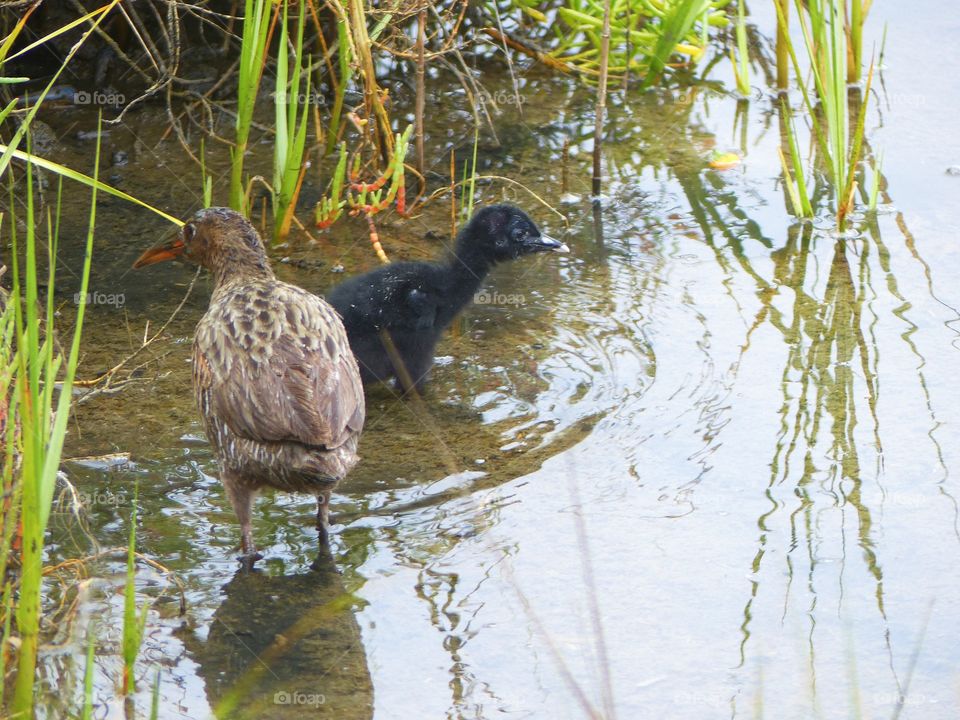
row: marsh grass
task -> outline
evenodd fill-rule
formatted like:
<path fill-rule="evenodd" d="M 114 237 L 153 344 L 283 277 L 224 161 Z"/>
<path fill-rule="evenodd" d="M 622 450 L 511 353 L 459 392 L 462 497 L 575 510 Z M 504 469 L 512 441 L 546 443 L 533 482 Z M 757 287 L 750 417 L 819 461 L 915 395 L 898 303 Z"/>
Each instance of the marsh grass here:
<path fill-rule="evenodd" d="M 337 24 L 338 38 L 338 62 L 339 76 L 336 80 L 334 102 L 331 114 L 329 127 L 327 132 L 326 155 L 332 153 L 340 135 L 340 127 L 345 99 L 346 90 L 352 77 L 351 49 L 347 22 L 345 19 Z"/>
<path fill-rule="evenodd" d="M 341 143 L 339 158 L 331 180 L 329 193 L 319 201 L 315 211 L 315 223 L 316 227 L 324 229 L 330 226 L 341 217 L 346 201 L 343 197 L 343 188 L 345 183 L 348 158 L 346 143 Z"/>
<path fill-rule="evenodd" d="M 150 720 L 156 720 L 159 718 L 160 702 L 160 691 L 161 669 L 158 668 L 155 675 L 151 703 Z"/>
<path fill-rule="evenodd" d="M 797 134 L 792 111 L 787 98 L 781 96 L 780 103 L 781 133 L 782 142 L 778 150 L 782 168 L 785 189 L 792 212 L 796 217 L 809 219 L 815 215 L 808 190 L 805 166 L 798 145 Z M 785 154 L 782 145 L 787 144 L 787 154 Z"/>
<path fill-rule="evenodd" d="M 394 137 L 388 112 L 384 104 L 384 95 L 377 80 L 373 43 L 384 30 L 392 16 L 388 13 L 372 31 L 368 33 L 367 24 L 368 11 L 364 0 L 347 0 L 346 13 L 338 13 L 340 21 L 346 23 L 350 32 L 347 39 L 351 42 L 351 54 L 363 83 L 365 116 L 369 119 L 363 126 L 365 141 L 372 145 L 383 159 L 387 160 L 394 151 Z"/>
<path fill-rule="evenodd" d="M 778 21 L 803 99 L 803 105 L 812 127 L 820 162 L 833 193 L 833 205 L 838 228 L 843 230 L 854 203 L 857 173 L 862 156 L 865 117 L 869 101 L 873 70 L 872 63 L 868 72 L 862 99 L 851 114 L 851 92 L 848 86 L 849 66 L 853 55 L 850 37 L 844 19 L 846 15 L 845 2 L 841 0 L 794 0 L 803 41 L 803 48 L 814 88 L 809 88 L 796 50 L 787 32 L 788 19 L 777 2 Z M 792 123 L 787 123 L 791 149 L 796 143 Z"/>
<path fill-rule="evenodd" d="M 308 165 L 303 162 L 308 122 L 307 112 L 309 105 L 310 86 L 309 57 L 306 62 L 306 71 L 303 62 L 304 53 L 303 48 L 306 8 L 300 0 L 294 49 L 291 68 L 288 53 L 290 41 L 288 30 L 288 5 L 284 2 L 280 31 L 280 41 L 277 53 L 275 93 L 275 130 L 273 187 L 274 240 L 283 241 L 289 233 L 299 191 Z"/>
<path fill-rule="evenodd" d="M 19 640 L 12 699 L 8 702 L 0 686 L 0 704 L 13 716 L 32 717 L 35 701 L 35 683 L 42 601 L 44 543 L 72 401 L 72 391 L 86 306 L 79 303 L 68 354 L 64 355 L 56 343 L 55 307 L 56 259 L 60 233 L 62 178 L 67 177 L 91 187 L 91 199 L 79 296 L 87 295 L 92 258 L 98 193 L 102 191 L 150 208 L 147 204 L 99 181 L 99 165 L 102 117 L 99 121 L 92 177 L 35 155 L 30 151 L 29 128 L 44 99 L 81 46 L 119 0 L 115 0 L 46 35 L 12 56 L 8 52 L 36 5 L 27 10 L 0 45 L 0 71 L 5 62 L 88 21 L 92 24 L 70 51 L 32 106 L 28 108 L 8 143 L 0 145 L 0 176 L 7 179 L 9 190 L 12 289 L 0 312 L 0 424 L 3 446 L 3 521 L 0 539 L 0 575 L 3 579 L 3 648 L 15 637 Z M 51 170 L 60 176 L 55 207 L 48 209 L 45 219 L 37 211 L 34 194 L 34 167 Z M 45 224 L 47 238 L 45 300 L 41 299 L 38 224 Z M 83 716 L 92 714 L 92 659 L 88 659 Z M 20 241 L 14 189 L 24 198 L 24 241 Z M 10 169 L 12 160 L 25 162 L 25 173 L 16 179 Z M 0 122 L 6 119 L 16 107 L 16 99 L 0 110 Z M 0 653 L 0 677 L 6 677 L 7 652 Z M 18 577 L 8 575 L 12 555 L 17 563 Z M 155 212 L 178 224 L 177 219 L 150 207 Z M 25 152 L 19 149 L 24 140 L 28 144 Z"/>
<path fill-rule="evenodd" d="M 135 679 L 134 672 L 136 661 L 143 639 L 147 614 L 147 603 L 138 613 L 136 603 L 136 538 L 138 487 L 135 483 L 133 501 L 130 516 L 126 568 L 122 644 L 123 667 L 122 692 L 129 695 L 135 688 Z"/>
<path fill-rule="evenodd" d="M 745 0 L 737 0 L 737 15 L 735 28 L 736 46 L 736 57 L 731 50 L 731 61 L 734 73 L 737 89 L 741 96 L 746 97 L 750 95 L 750 76 L 749 55 L 747 39 Z"/>
<path fill-rule="evenodd" d="M 240 57 L 238 69 L 237 108 L 235 127 L 235 144 L 231 151 L 230 208 L 247 215 L 243 168 L 253 116 L 269 45 L 270 3 L 266 0 L 245 0 Z"/>
<path fill-rule="evenodd" d="M 3 583 L 2 599 L 0 606 L 2 617 L 2 632 L 0 636 L 0 648 L 7 648 L 10 639 L 13 603 L 13 583 L 6 577 L 16 526 L 17 510 L 19 506 L 21 484 L 15 480 L 19 463 L 19 427 L 17 402 L 19 395 L 14 384 L 17 361 L 13 344 L 14 318 L 14 306 L 9 303 L 4 291 L 0 289 L 0 387 L 0 439 L 3 455 L 2 472 L 2 503 L 0 513 L 3 522 L 0 537 L 0 577 Z M 0 678 L 6 678 L 7 652 L 0 652 Z M 0 709 L 4 706 L 5 683 L 0 681 Z M 0 212 L 0 228 L 4 215 Z"/>
<path fill-rule="evenodd" d="M 862 34 L 867 15 L 872 4 L 872 0 L 851 0 L 846 31 L 848 41 L 849 59 L 847 73 L 847 80 L 851 83 L 858 83 L 862 77 L 863 57 L 863 45 Z"/>
<path fill-rule="evenodd" d="M 47 295 L 44 307 L 39 300 L 38 243 L 36 233 L 37 218 L 34 200 L 32 163 L 27 163 L 24 192 L 26 196 L 25 239 L 22 246 L 17 232 L 15 218 L 11 218 L 13 284 L 10 302 L 14 309 L 14 344 L 16 348 L 16 394 L 22 435 L 20 477 L 21 568 L 15 614 L 20 643 L 18 666 L 11 709 L 14 715 L 31 716 L 35 699 L 34 686 L 39 635 L 44 543 L 71 404 L 73 382 L 76 372 L 85 305 L 79 303 L 69 354 L 65 357 L 54 349 L 55 315 L 54 299 L 56 252 L 59 230 L 59 191 L 55 220 L 48 214 L 48 252 Z M 97 190 L 92 190 L 84 259 L 81 274 L 80 297 L 85 297 L 88 289 L 96 218 Z M 100 135 L 98 130 L 93 178 L 99 175 Z M 5 513 L 5 525 L 12 520 L 14 513 Z M 24 258 L 22 268 L 19 256 L 22 249 Z M 8 177 L 12 194 L 13 181 Z"/>
<path fill-rule="evenodd" d="M 96 628 L 95 623 L 91 622 L 87 629 L 87 645 L 86 660 L 84 672 L 83 689 L 83 704 L 81 716 L 81 720 L 92 720 L 93 714 L 94 670 L 94 663 L 96 644 Z"/>
<path fill-rule="evenodd" d="M 660 80 L 667 70 L 697 63 L 707 47 L 709 27 L 722 27 L 728 23 L 724 9 L 728 2 L 705 0 L 626 0 L 612 3 L 609 16 L 610 42 L 608 79 L 621 81 L 628 75 L 642 78 L 642 86 L 649 86 Z M 555 44 L 548 57 L 594 81 L 600 80 L 605 4 L 601 2 L 568 0 L 556 11 L 562 23 L 552 23 L 549 17 L 522 0 L 514 0 L 513 6 L 522 13 L 548 28 Z M 675 62 L 676 55 L 684 59 Z"/>
<path fill-rule="evenodd" d="M 882 176 L 883 154 L 875 157 L 871 167 L 871 182 L 869 192 L 867 199 L 867 206 L 870 211 L 877 211 Z"/>

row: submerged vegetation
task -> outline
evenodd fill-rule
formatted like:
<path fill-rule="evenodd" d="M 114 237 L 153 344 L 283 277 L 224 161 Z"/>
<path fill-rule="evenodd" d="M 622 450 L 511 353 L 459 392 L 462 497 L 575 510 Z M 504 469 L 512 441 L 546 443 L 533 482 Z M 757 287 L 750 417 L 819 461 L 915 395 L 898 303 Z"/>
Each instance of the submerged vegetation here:
<path fill-rule="evenodd" d="M 527 61 L 547 73 L 565 73 L 595 96 L 592 190 L 597 202 L 611 177 L 602 170 L 610 140 L 604 118 L 608 94 L 693 93 L 710 86 L 750 104 L 753 83 L 769 82 L 757 99 L 779 114 L 781 185 L 784 201 L 795 220 L 789 243 L 809 250 L 813 219 L 829 217 L 840 232 L 880 204 L 880 161 L 865 169 L 865 130 L 875 66 L 864 59 L 863 28 L 871 3 L 855 0 L 772 1 L 778 21 L 775 27 L 751 27 L 748 3 L 703 0 L 507 1 L 368 5 L 358 0 L 340 2 L 245 0 L 214 11 L 204 3 L 126 3 L 115 0 L 71 17 L 36 13 L 40 4 L 21 3 L 17 12 L 0 10 L 4 35 L 0 42 L 0 176 L 8 196 L 0 230 L 11 245 L 0 266 L 0 337 L 0 432 L 2 471 L 0 714 L 29 718 L 35 712 L 38 650 L 42 642 L 48 530 L 59 474 L 77 376 L 86 303 L 78 303 L 64 348 L 56 291 L 61 281 L 57 259 L 61 232 L 60 195 L 65 181 L 89 187 L 89 212 L 78 294 L 87 297 L 96 233 L 96 205 L 104 193 L 149 208 L 170 225 L 181 221 L 150 203 L 149 190 L 125 192 L 101 180 L 99 125 L 92 167 L 68 167 L 37 149 L 34 128 L 55 91 L 87 93 L 60 81 L 86 43 L 101 43 L 82 63 L 106 56 L 128 76 L 132 101 L 105 113 L 107 124 L 146 108 L 162 113 L 176 149 L 197 160 L 197 203 L 225 203 L 271 229 L 277 246 L 319 241 L 347 215 L 362 219 L 378 260 L 389 261 L 376 226 L 382 216 L 408 217 L 433 202 L 450 201 L 451 232 L 471 215 L 480 185 L 505 179 L 484 173 L 477 159 L 483 130 L 493 130 L 498 102 L 523 108 L 525 88 L 516 66 Z M 141 650 L 150 607 L 137 599 L 137 499 L 128 519 L 118 694 L 135 704 L 136 678 L 147 678 L 154 717 L 159 703 L 160 663 L 144 667 Z M 789 360 L 807 376 L 826 371 L 815 362 L 830 355 L 834 338 L 843 338 L 845 363 L 864 347 L 859 317 L 840 312 L 840 292 L 856 292 L 844 248 L 837 244 L 829 297 L 834 312 L 822 335 L 807 327 L 818 320 L 797 312 L 799 326 L 780 330 L 808 339 Z M 465 145 L 431 134 L 427 96 L 438 77 L 458 88 L 448 96 L 464 99 Z M 89 717 L 107 688 L 94 684 L 95 629 L 87 627 L 83 682 L 78 697 L 64 700 L 76 716 Z M 722 194 L 699 186 L 692 174 L 677 172 L 695 217 L 706 226 L 723 226 L 733 243 L 734 231 L 709 213 L 722 212 L 723 197 L 710 209 L 701 200 Z M 485 90 L 478 67 L 502 60 L 511 79 L 511 92 Z M 69 43 L 53 67 L 28 75 L 37 50 L 59 42 Z M 804 298 L 805 255 L 780 282 Z M 39 172 L 58 175 L 56 199 L 40 198 Z M 836 392 L 852 404 L 852 380 L 838 377 Z M 775 58 L 767 58 L 757 36 L 776 38 Z M 271 164 L 252 157 L 258 144 L 270 145 Z M 214 77 L 188 75 L 207 62 L 216 67 Z M 776 312 L 766 303 L 751 332 Z M 188 56 L 187 37 L 210 53 Z M 729 88 L 710 76 L 728 66 Z M 775 79 L 752 69 L 773 63 Z M 734 258 L 757 277 L 742 253 Z M 90 383 L 110 382 L 112 369 Z M 849 451 L 852 440 L 840 437 L 840 450 Z M 826 410 L 815 405 L 815 423 Z"/>

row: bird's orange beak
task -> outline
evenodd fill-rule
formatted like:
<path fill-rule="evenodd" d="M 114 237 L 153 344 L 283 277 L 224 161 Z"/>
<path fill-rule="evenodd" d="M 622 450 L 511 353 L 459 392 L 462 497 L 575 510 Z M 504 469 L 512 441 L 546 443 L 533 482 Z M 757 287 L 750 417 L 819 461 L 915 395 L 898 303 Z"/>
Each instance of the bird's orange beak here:
<path fill-rule="evenodd" d="M 137 259 L 133 265 L 135 269 L 140 268 L 160 262 L 177 258 L 184 252 L 185 246 L 182 238 L 179 234 L 168 241 L 162 242 L 147 250 Z"/>

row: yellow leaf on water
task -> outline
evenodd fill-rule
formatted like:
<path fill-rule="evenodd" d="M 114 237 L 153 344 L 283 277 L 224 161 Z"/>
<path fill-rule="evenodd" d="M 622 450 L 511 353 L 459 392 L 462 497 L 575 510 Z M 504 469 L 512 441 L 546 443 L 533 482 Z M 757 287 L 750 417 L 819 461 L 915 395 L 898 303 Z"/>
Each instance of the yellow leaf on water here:
<path fill-rule="evenodd" d="M 716 153 L 709 162 L 709 167 L 718 170 L 728 170 L 740 165 L 741 159 L 736 153 L 730 152 L 725 153 Z"/>

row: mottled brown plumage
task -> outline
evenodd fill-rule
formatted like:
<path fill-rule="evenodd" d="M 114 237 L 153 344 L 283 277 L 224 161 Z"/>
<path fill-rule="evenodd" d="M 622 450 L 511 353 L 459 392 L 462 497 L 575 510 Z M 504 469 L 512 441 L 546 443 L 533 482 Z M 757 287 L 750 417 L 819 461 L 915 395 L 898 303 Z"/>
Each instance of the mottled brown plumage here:
<path fill-rule="evenodd" d="M 275 279 L 258 233 L 242 215 L 225 208 L 211 208 L 198 212 L 173 241 L 147 251 L 135 262 L 135 268 L 181 255 L 211 270 L 215 285 L 208 310 L 197 325 L 193 348 L 194 389 L 209 441 L 216 451 L 225 490 L 241 523 L 243 555 L 258 558 L 251 536 L 250 513 L 255 494 L 263 487 L 318 495 L 318 527 L 325 540 L 328 502 L 332 489 L 357 462 L 356 449 L 364 419 L 364 397 L 358 369 L 339 316 L 324 300 L 300 288 Z"/>

